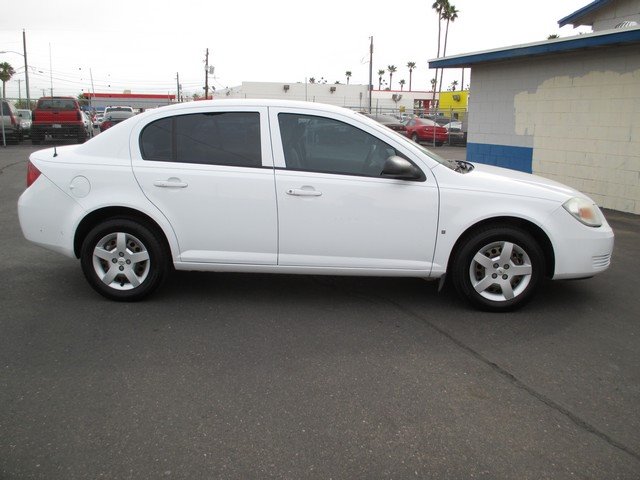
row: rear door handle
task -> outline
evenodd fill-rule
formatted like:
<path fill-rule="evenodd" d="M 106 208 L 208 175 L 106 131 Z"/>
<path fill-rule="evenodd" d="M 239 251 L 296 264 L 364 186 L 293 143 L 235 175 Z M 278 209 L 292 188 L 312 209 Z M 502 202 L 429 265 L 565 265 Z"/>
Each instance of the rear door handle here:
<path fill-rule="evenodd" d="M 323 193 L 314 189 L 303 188 L 299 188 L 297 189 L 289 189 L 285 192 L 289 195 L 296 196 L 321 196 L 322 194 Z"/>
<path fill-rule="evenodd" d="M 188 186 L 187 182 L 183 182 L 176 178 L 171 178 L 167 180 L 158 180 L 153 182 L 154 186 L 165 188 L 184 188 Z"/>

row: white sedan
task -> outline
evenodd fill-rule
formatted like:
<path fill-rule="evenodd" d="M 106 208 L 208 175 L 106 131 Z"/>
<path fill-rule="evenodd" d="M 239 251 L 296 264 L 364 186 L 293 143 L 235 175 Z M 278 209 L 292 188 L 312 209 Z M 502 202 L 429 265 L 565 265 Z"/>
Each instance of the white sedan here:
<path fill-rule="evenodd" d="M 360 113 L 316 103 L 256 100 L 218 100 L 175 105 L 153 110 L 124 121 L 84 144 L 41 150 L 32 154 L 28 163 L 27 188 L 17 203 L 24 237 L 37 244 L 79 260 L 89 285 L 107 298 L 126 301 L 139 300 L 154 291 L 172 269 L 185 270 L 303 274 L 401 276 L 451 280 L 458 292 L 478 308 L 497 311 L 513 310 L 528 301 L 543 278 L 566 279 L 590 277 L 608 268 L 615 237 L 599 208 L 587 196 L 567 186 L 529 174 L 461 161 L 447 161 Z"/>

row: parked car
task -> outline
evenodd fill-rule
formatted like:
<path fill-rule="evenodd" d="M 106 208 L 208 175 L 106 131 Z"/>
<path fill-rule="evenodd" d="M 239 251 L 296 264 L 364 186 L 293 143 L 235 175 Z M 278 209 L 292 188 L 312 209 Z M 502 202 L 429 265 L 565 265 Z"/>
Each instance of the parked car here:
<path fill-rule="evenodd" d="M 75 139 L 79 144 L 84 142 L 92 135 L 92 129 L 88 128 L 85 120 L 84 113 L 81 109 L 77 100 L 72 97 L 43 97 L 38 100 L 35 109 L 32 114 L 32 127 L 31 138 L 32 144 L 37 145 L 44 141 L 47 135 L 58 139 L 66 139 L 70 138 Z"/>
<path fill-rule="evenodd" d="M 369 114 L 365 113 L 364 115 L 401 134 L 407 136 L 407 130 L 405 125 L 397 118 L 393 116 L 389 115 L 381 115 Z"/>
<path fill-rule="evenodd" d="M 133 117 L 135 113 L 132 107 L 128 106 L 110 106 L 105 108 L 104 118 L 99 126 L 101 133 L 114 125 L 115 125 L 129 118 Z"/>
<path fill-rule="evenodd" d="M 467 141 L 467 132 L 463 131 L 463 123 L 459 121 L 454 121 L 443 126 L 447 131 L 448 138 L 447 142 L 451 145 L 466 145 Z"/>
<path fill-rule="evenodd" d="M 82 113 L 83 117 L 83 121 L 85 128 L 88 133 L 88 139 L 92 138 L 94 136 L 93 123 L 90 114 L 84 111 Z"/>
<path fill-rule="evenodd" d="M 13 103 L 9 101 L 4 101 L 0 100 L 0 106 L 2 110 L 0 112 L 0 120 L 2 123 L 3 128 L 0 128 L 0 145 L 7 143 L 20 143 L 23 139 L 23 133 L 21 124 L 17 109 Z M 3 136 L 3 131 L 4 133 L 4 139 Z"/>
<path fill-rule="evenodd" d="M 435 144 L 436 146 L 440 146 L 447 142 L 448 138 L 447 130 L 432 120 L 414 117 L 409 119 L 406 124 L 406 128 L 407 136 L 417 143 L 422 142 Z"/>
<path fill-rule="evenodd" d="M 98 113 L 98 114 L 95 115 L 93 121 L 93 127 L 95 128 L 99 128 L 99 127 L 102 122 L 104 117 L 103 114 Z"/>
<path fill-rule="evenodd" d="M 450 280 L 462 296 L 479 308 L 504 312 L 527 303 L 544 277 L 556 279 L 587 278 L 608 269 L 614 236 L 601 211 L 589 197 L 569 187 L 530 174 L 462 161 L 448 161 L 371 119 L 346 109 L 313 103 L 260 100 L 213 100 L 172 105 L 143 113 L 103 133 L 86 143 L 32 152 L 27 167 L 27 187 L 18 201 L 19 220 L 25 238 L 39 245 L 78 259 L 89 285 L 109 299 L 124 301 L 140 300 L 154 291 L 172 269 L 187 270 L 304 274 L 402 276 Z"/>
<path fill-rule="evenodd" d="M 20 121 L 23 137 L 30 137 L 32 121 L 32 114 L 31 110 L 25 109 L 17 109 L 19 119 L 20 117 Z"/>

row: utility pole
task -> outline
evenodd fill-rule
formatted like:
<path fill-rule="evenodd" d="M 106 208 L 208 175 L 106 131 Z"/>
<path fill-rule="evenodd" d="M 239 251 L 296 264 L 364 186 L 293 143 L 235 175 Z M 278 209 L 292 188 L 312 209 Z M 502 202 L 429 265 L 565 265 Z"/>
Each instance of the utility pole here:
<path fill-rule="evenodd" d="M 31 110 L 30 99 L 29 83 L 28 70 L 27 56 L 26 41 L 26 36 L 24 28 L 23 30 L 23 52 L 25 67 L 25 80 L 26 86 L 27 106 L 28 104 L 27 109 Z"/>
<path fill-rule="evenodd" d="M 209 55 L 209 50 L 207 47 L 206 51 L 205 62 L 205 88 L 204 86 L 205 94 L 205 99 L 208 99 L 208 75 L 209 67 L 208 63 Z"/>
<path fill-rule="evenodd" d="M 176 101 L 179 102 L 180 102 L 180 87 L 179 78 L 179 74 L 177 71 L 176 76 L 176 80 L 177 92 Z"/>
<path fill-rule="evenodd" d="M 21 79 L 17 79 L 19 90 L 19 102 L 18 102 L 21 106 Z"/>
<path fill-rule="evenodd" d="M 372 84 L 373 78 L 372 69 L 373 61 L 372 63 L 373 55 L 373 36 L 371 36 L 370 39 L 370 45 L 369 78 L 369 112 L 371 115 L 372 107 L 372 98 L 373 82 Z"/>

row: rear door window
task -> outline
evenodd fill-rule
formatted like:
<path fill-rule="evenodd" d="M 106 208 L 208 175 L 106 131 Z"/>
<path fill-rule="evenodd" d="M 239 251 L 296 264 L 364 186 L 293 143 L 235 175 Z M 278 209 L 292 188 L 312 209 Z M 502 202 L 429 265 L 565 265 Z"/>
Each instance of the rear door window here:
<path fill-rule="evenodd" d="M 210 113 L 198 113 L 169 117 L 158 120 L 145 127 L 140 136 L 140 146 L 143 159 L 147 160 L 201 164 L 258 167 L 262 167 L 260 128 L 260 117 L 258 112 L 212 112 Z"/>

